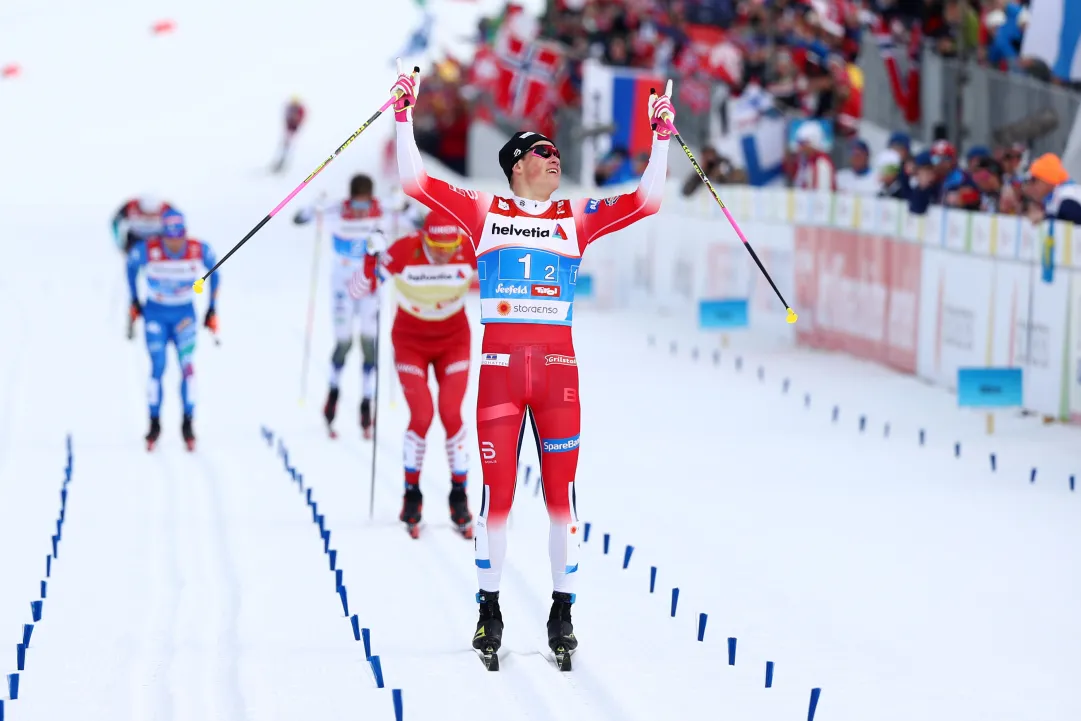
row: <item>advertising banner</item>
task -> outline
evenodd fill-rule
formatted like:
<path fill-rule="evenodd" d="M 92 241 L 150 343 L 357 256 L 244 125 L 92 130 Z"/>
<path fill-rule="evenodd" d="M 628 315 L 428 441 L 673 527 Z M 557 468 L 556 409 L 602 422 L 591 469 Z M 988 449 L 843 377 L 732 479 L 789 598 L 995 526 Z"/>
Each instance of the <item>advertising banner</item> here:
<path fill-rule="evenodd" d="M 796 294 L 800 317 L 796 332 L 798 343 L 813 347 L 840 351 L 888 365 L 908 373 L 915 373 L 920 283 L 920 247 L 883 236 L 865 236 L 853 231 L 831 228 L 797 228 L 795 242 Z"/>

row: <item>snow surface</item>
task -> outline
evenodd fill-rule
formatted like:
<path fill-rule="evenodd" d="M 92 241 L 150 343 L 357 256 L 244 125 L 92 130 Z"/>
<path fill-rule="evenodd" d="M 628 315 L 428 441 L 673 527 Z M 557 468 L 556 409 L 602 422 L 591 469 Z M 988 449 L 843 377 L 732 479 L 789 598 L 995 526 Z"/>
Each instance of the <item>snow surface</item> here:
<path fill-rule="evenodd" d="M 990 439 L 979 416 L 959 413 L 950 394 L 850 359 L 698 334 L 689 320 L 580 309 L 575 330 L 583 392 L 583 441 L 577 494 L 581 519 L 592 525 L 582 558 L 575 618 L 582 645 L 570 675 L 557 673 L 542 652 L 550 589 L 546 519 L 535 481 L 536 458 L 526 443 L 503 588 L 506 656 L 500 674 L 485 673 L 469 646 L 476 617 L 472 546 L 452 532 L 443 503 L 449 486 L 437 423 L 424 476 L 427 528 L 417 542 L 400 529 L 400 442 L 408 415 L 384 355 L 374 517 L 367 515 L 372 447 L 354 432 L 360 366 L 355 350 L 344 378 L 340 440 L 326 439 L 320 415 L 331 336 L 325 266 L 319 276 L 311 377 L 302 398 L 299 382 L 314 233 L 278 217 L 224 266 L 220 348 L 202 334 L 197 354 L 199 451 L 181 450 L 175 364 L 167 371 L 163 443 L 153 456 L 141 450 L 146 426 L 144 344 L 122 338 L 126 300 L 121 260 L 108 235 L 108 220 L 122 198 L 148 190 L 170 198 L 187 213 L 193 232 L 223 253 L 379 105 L 392 78 L 388 62 L 418 17 L 411 3 L 379 5 L 318 0 L 297 4 L 186 2 L 173 36 L 152 37 L 147 28 L 171 10 L 164 2 L 9 3 L 0 19 L 1 62 L 21 62 L 24 75 L 0 85 L 0 236 L 6 256 L 0 340 L 0 675 L 15 671 L 15 648 L 39 591 L 60 501 L 67 432 L 73 435 L 74 467 L 62 538 L 15 702 L 0 688 L 7 719 L 393 719 L 391 689 L 402 689 L 405 719 L 804 719 L 812 687 L 822 689 L 817 719 L 1067 720 L 1081 718 L 1081 494 L 1068 491 L 1067 476 L 1081 473 L 1079 431 L 1004 417 Z M 259 430 L 273 430 L 325 517 L 350 602 L 380 659 L 387 688 L 379 689 L 343 609 L 305 497 Z M 378 170 L 389 119 L 353 144 L 296 201 L 340 193 L 353 172 Z M 265 175 L 278 141 L 282 103 L 295 92 L 311 109 L 286 178 Z M 435 1 L 443 43 L 468 32 L 487 5 Z M 698 614 L 709 613 L 704 642 L 696 641 Z M 775 662 L 774 686 L 764 689 L 765 662 Z M 728 666 L 728 637 L 738 638 L 735 666 Z M 676 617 L 670 617 L 671 588 L 681 589 Z M 472 420 L 473 385 L 463 408 Z M 474 458 L 472 494 L 481 478 Z"/>

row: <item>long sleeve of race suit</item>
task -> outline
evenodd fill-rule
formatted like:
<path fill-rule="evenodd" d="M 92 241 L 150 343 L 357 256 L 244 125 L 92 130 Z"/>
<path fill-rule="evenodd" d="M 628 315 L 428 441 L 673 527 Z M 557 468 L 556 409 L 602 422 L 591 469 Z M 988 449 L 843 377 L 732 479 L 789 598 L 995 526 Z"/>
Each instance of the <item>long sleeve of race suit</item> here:
<path fill-rule="evenodd" d="M 588 244 L 608 234 L 619 230 L 658 211 L 664 196 L 670 140 L 661 140 L 654 138 L 648 163 L 636 191 L 603 200 L 597 199 L 578 200 L 572 204 L 580 247 L 583 252 Z"/>
<path fill-rule="evenodd" d="M 213 273 L 210 277 L 210 293 L 208 306 L 208 310 L 214 309 L 218 293 L 220 281 L 220 271 Z M 216 255 L 208 243 L 203 242 L 201 245 L 202 249 L 202 258 L 204 266 L 208 270 L 216 265 L 217 261 Z"/>
<path fill-rule="evenodd" d="M 402 186 L 405 194 L 432 209 L 437 209 L 449 215 L 466 231 L 474 246 L 480 237 L 486 215 L 493 199 L 492 194 L 458 188 L 442 180 L 432 178 L 427 175 L 419 149 L 416 143 L 412 121 L 396 121 L 396 152 Z"/>
<path fill-rule="evenodd" d="M 127 268 L 127 276 L 131 301 L 133 303 L 138 303 L 138 298 L 137 279 L 140 270 L 146 265 L 147 259 L 147 250 L 145 241 L 141 241 L 133 246 L 128 255 Z"/>

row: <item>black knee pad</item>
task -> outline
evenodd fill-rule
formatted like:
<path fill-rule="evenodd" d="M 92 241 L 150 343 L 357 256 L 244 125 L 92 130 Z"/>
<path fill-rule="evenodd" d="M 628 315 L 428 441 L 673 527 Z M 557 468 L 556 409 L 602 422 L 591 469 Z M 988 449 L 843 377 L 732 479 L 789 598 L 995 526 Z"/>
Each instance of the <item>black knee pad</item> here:
<path fill-rule="evenodd" d="M 361 336 L 361 346 L 363 357 L 363 362 L 367 365 L 375 366 L 377 361 L 376 346 L 376 341 L 375 337 L 369 336 Z"/>
<path fill-rule="evenodd" d="M 351 347 L 351 338 L 343 341 L 339 341 L 335 347 L 332 356 L 332 362 L 334 365 L 339 367 L 344 366 L 347 355 Z"/>

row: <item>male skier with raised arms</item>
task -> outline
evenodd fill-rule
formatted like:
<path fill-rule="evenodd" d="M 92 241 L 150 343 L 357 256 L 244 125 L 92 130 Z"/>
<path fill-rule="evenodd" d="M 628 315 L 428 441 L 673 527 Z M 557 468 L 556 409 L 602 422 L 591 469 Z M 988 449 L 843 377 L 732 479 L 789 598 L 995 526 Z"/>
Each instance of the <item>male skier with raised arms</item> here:
<path fill-rule="evenodd" d="M 605 199 L 550 200 L 561 178 L 560 153 L 549 139 L 535 132 L 517 132 L 499 152 L 499 161 L 512 191 L 504 197 L 458 188 L 427 176 L 414 138 L 411 115 L 419 88 L 418 78 L 404 74 L 400 73 L 391 91 L 399 96 L 395 106 L 398 163 L 404 192 L 427 206 L 446 214 L 465 230 L 475 249 L 481 298 L 481 320 L 485 325 L 478 393 L 477 424 L 484 483 L 480 509 L 475 525 L 475 552 L 479 586 L 479 619 L 473 643 L 489 670 L 497 670 L 503 625 L 499 604 L 499 584 L 506 551 L 506 522 L 515 490 L 518 457 L 527 411 L 538 445 L 545 498 L 550 519 L 549 548 L 554 591 L 547 627 L 549 644 L 561 669 L 570 670 L 570 655 L 577 646 L 570 617 L 580 542 L 574 490 L 580 427 L 577 368 L 571 333 L 573 295 L 582 253 L 591 242 L 658 211 L 663 195 L 674 110 L 670 100 L 671 82 L 662 97 L 650 96 L 647 110 L 655 131 L 649 163 L 635 192 Z"/>

